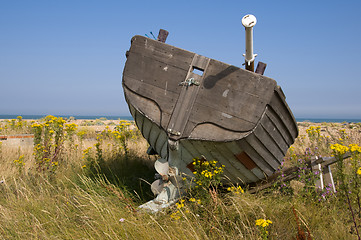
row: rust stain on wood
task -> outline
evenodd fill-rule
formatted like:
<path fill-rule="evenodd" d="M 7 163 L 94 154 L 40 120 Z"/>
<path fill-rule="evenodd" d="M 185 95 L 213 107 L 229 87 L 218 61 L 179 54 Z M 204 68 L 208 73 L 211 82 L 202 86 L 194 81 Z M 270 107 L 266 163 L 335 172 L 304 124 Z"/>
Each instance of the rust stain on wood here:
<path fill-rule="evenodd" d="M 190 170 L 192 171 L 190 172 L 194 172 L 195 170 L 193 163 L 192 161 L 191 163 L 189 163 L 186 167 Z"/>
<path fill-rule="evenodd" d="M 234 156 L 248 169 L 251 170 L 257 167 L 257 166 L 252 159 L 248 156 L 246 152 L 244 152 L 244 151 Z"/>

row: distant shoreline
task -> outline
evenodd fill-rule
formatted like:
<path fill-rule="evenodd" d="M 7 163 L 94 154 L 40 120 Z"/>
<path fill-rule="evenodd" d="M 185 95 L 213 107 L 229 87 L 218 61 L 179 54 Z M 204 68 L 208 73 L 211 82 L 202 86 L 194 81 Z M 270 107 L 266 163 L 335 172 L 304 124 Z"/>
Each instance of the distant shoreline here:
<path fill-rule="evenodd" d="M 346 119 L 348 118 L 343 119 L 325 118 L 296 118 L 296 121 L 299 122 L 304 122 L 321 123 L 325 122 L 328 123 L 344 123 L 342 122 L 351 123 L 360 123 L 361 121 L 361 119 Z"/>
<path fill-rule="evenodd" d="M 133 120 L 132 116 L 101 116 L 103 115 L 96 116 L 88 115 L 90 116 L 82 115 L 55 115 L 53 116 L 65 118 L 69 119 L 71 117 L 75 119 L 76 120 L 87 120 L 104 119 L 104 118 L 107 120 L 119 120 L 117 119 L 124 120 Z M 25 120 L 37 120 L 45 117 L 48 115 L 0 115 L 0 119 L 15 119 L 19 116 L 20 116 Z"/>
<path fill-rule="evenodd" d="M 53 116 L 67 118 L 68 120 L 71 116 L 72 117 L 77 120 L 93 120 L 97 119 L 116 120 L 127 120 L 131 121 L 133 120 L 132 116 L 115 116 L 93 115 L 55 115 Z M 321 123 L 326 122 L 331 123 L 329 122 L 340 123 L 346 122 L 349 123 L 360 123 L 361 119 L 343 118 L 338 119 L 336 118 L 296 118 L 297 123 L 298 122 L 304 122 Z M 46 115 L 0 115 L 0 119 L 15 119 L 19 116 L 22 116 L 22 118 L 28 120 L 32 119 L 35 120 L 40 119 L 46 117 Z"/>

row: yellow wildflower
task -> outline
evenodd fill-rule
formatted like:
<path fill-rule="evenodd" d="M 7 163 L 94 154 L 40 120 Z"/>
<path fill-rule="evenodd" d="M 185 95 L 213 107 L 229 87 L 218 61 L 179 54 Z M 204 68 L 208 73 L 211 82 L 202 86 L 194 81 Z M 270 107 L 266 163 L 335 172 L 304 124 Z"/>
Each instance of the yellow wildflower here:
<path fill-rule="evenodd" d="M 175 220 L 179 220 L 181 218 L 180 213 L 178 210 L 177 212 L 175 212 L 171 214 L 171 218 Z"/>
<path fill-rule="evenodd" d="M 233 187 L 228 187 L 227 190 L 234 193 L 239 194 L 240 193 L 244 193 L 244 191 L 241 186 L 236 187 L 232 186 Z"/>
<path fill-rule="evenodd" d="M 180 209 L 184 207 L 184 201 L 186 200 L 182 199 L 177 203 L 176 202 L 177 209 Z"/>
<path fill-rule="evenodd" d="M 255 222 L 256 226 L 260 226 L 264 228 L 270 225 L 271 223 L 272 225 L 272 221 L 271 220 L 261 219 L 257 219 Z"/>
<path fill-rule="evenodd" d="M 357 170 L 357 174 L 360 175 L 361 175 L 361 167 Z"/>
<path fill-rule="evenodd" d="M 333 144 L 329 147 L 337 154 L 338 154 L 342 155 L 349 151 L 349 148 L 343 145 L 339 144 Z"/>
<path fill-rule="evenodd" d="M 361 153 L 361 147 L 356 144 L 350 144 L 349 147 L 351 152 L 356 153 Z"/>

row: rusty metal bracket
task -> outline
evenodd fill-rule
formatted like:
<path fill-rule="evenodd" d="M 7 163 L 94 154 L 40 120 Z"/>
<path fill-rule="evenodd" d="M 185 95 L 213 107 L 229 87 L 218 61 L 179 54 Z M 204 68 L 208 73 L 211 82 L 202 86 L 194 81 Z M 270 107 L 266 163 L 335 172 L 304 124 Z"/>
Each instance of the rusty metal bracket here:
<path fill-rule="evenodd" d="M 171 134 L 176 136 L 180 136 L 182 134 L 178 131 L 173 130 L 175 129 L 168 129 L 167 132 Z"/>
<path fill-rule="evenodd" d="M 181 86 L 187 86 L 187 87 L 192 85 L 199 86 L 200 84 L 200 82 L 196 80 L 192 77 L 192 78 L 187 79 L 184 81 L 179 83 L 178 85 Z"/>

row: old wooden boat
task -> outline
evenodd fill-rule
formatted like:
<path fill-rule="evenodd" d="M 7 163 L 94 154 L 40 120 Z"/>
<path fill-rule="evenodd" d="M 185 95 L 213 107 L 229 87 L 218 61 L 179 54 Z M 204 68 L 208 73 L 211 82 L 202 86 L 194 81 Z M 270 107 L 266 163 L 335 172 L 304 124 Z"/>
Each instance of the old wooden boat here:
<path fill-rule="evenodd" d="M 176 169 L 177 174 L 183 173 L 192 177 L 192 169 L 191 165 L 193 158 L 204 158 L 208 160 L 216 160 L 225 165 L 224 174 L 232 183 L 253 183 L 273 175 L 281 163 L 288 149 L 293 143 L 298 134 L 298 130 L 295 119 L 286 102 L 284 93 L 274 80 L 265 76 L 184 50 L 143 36 L 133 36 L 123 74 L 123 85 L 125 97 L 134 120 L 139 129 L 152 148 L 161 158 L 156 168 L 162 175 L 167 173 L 169 169 Z M 161 169 L 165 163 L 167 167 Z"/>

